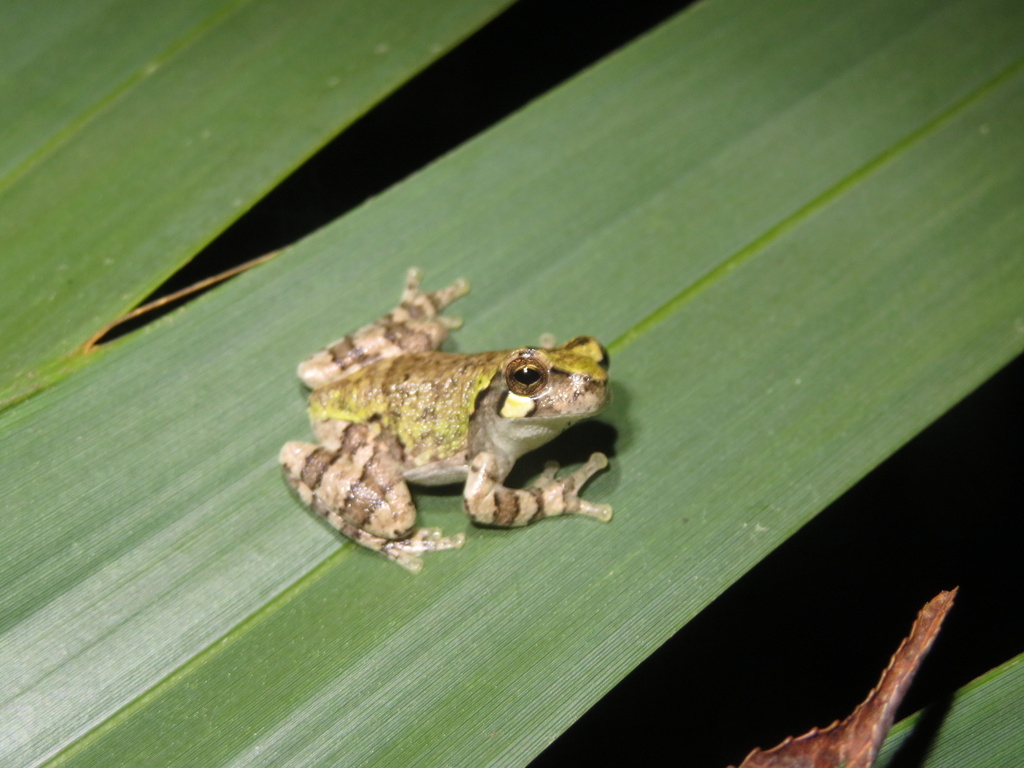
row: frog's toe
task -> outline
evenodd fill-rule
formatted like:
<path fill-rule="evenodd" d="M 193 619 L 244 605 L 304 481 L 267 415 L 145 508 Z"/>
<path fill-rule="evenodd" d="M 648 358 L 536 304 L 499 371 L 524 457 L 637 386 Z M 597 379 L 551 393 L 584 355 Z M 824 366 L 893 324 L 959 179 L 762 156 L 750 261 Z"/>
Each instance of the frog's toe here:
<path fill-rule="evenodd" d="M 435 312 L 439 312 L 456 300 L 469 292 L 469 284 L 465 279 L 460 278 L 445 288 L 425 295 L 435 308 Z M 457 321 L 461 324 L 461 320 Z"/>
<path fill-rule="evenodd" d="M 609 522 L 612 518 L 612 507 L 607 504 L 594 504 L 580 499 L 580 507 L 577 513 L 593 518 L 601 522 Z"/>
<path fill-rule="evenodd" d="M 404 289 L 401 298 L 401 303 L 411 302 L 419 293 L 419 286 L 422 279 L 422 271 L 416 267 L 411 267 L 407 270 Z"/>
<path fill-rule="evenodd" d="M 554 480 L 558 471 L 560 468 L 560 464 L 556 461 L 546 461 L 542 472 L 538 478 L 538 482 L 542 482 L 546 485 Z"/>
<path fill-rule="evenodd" d="M 417 573 L 421 571 L 423 566 L 423 561 L 415 555 L 400 549 L 389 549 L 385 547 L 381 551 L 386 557 L 412 573 Z"/>
<path fill-rule="evenodd" d="M 437 318 L 437 321 L 447 329 L 454 330 L 461 328 L 463 324 L 463 317 L 450 317 L 442 316 Z"/>
<path fill-rule="evenodd" d="M 448 537 L 444 537 L 440 528 L 419 528 L 410 538 L 405 540 L 411 550 L 419 552 L 427 552 L 459 548 L 463 546 L 466 537 L 461 533 Z"/>
<path fill-rule="evenodd" d="M 439 528 L 420 528 L 407 538 L 387 542 L 379 547 L 379 551 L 387 558 L 413 573 L 417 573 L 423 568 L 423 562 L 419 556 L 424 553 L 457 548 L 461 547 L 464 542 L 464 534 L 459 534 L 449 537 L 443 536 Z"/>
<path fill-rule="evenodd" d="M 418 555 L 428 552 L 459 548 L 463 545 L 465 538 L 463 534 L 446 537 L 442 535 L 440 529 L 434 528 L 420 528 L 410 538 L 394 541 L 390 541 L 380 547 L 380 552 L 388 558 L 412 573 L 417 573 L 423 568 L 423 563 Z"/>
<path fill-rule="evenodd" d="M 555 482 L 572 495 L 594 475 L 608 466 L 607 457 L 602 453 L 593 453 L 586 463 Z M 554 473 L 557 467 L 549 463 L 538 480 L 539 487 L 545 488 L 553 484 Z"/>
<path fill-rule="evenodd" d="M 397 560 L 400 555 L 406 555 L 413 556 L 424 553 L 459 548 L 464 545 L 465 537 L 462 533 L 451 536 L 443 536 L 440 528 L 418 528 L 410 536 L 404 539 L 389 542 L 380 549 L 390 558 Z"/>
<path fill-rule="evenodd" d="M 595 452 L 590 456 L 583 469 L 588 471 L 588 477 L 607 467 L 609 462 L 606 455 L 600 452 Z"/>

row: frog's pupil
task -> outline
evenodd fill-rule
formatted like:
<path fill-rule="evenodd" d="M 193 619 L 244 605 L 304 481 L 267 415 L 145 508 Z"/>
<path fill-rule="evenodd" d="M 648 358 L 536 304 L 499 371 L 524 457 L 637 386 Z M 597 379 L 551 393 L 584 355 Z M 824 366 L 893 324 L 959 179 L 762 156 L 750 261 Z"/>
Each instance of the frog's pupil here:
<path fill-rule="evenodd" d="M 524 386 L 529 386 L 537 382 L 541 377 L 540 371 L 536 368 L 530 366 L 526 366 L 515 371 L 513 375 L 516 381 Z"/>

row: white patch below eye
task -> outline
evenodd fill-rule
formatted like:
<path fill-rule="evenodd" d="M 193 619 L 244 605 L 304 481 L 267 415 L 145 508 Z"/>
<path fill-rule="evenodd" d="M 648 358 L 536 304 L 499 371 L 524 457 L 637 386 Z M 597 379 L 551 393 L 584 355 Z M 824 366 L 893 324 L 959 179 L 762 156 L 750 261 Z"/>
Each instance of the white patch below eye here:
<path fill-rule="evenodd" d="M 500 415 L 505 418 L 521 418 L 530 415 L 536 407 L 532 399 L 511 393 L 509 393 L 506 398 L 504 403 L 501 408 Z"/>

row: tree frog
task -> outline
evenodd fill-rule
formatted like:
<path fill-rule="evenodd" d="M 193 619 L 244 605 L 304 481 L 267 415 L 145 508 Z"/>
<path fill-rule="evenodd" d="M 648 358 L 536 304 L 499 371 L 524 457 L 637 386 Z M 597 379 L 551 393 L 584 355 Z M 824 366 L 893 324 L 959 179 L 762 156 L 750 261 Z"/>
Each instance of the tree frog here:
<path fill-rule="evenodd" d="M 580 420 L 597 414 L 609 401 L 607 353 L 595 339 L 584 335 L 558 346 L 527 346 L 512 350 L 457 355 L 438 350 L 450 330 L 460 327 L 462 320 L 440 316 L 446 306 L 469 291 L 464 279 L 431 294 L 419 291 L 421 272 L 411 269 L 398 308 L 310 356 L 298 366 L 298 377 L 310 389 L 309 416 L 317 443 L 287 442 L 278 455 L 288 481 L 305 503 L 345 536 L 416 573 L 422 566 L 421 553 L 462 547 L 464 535 L 444 536 L 438 528 L 415 528 L 415 509 L 406 482 L 430 485 L 464 482 L 463 509 L 476 524 L 498 527 L 521 527 L 551 516 L 579 514 L 607 522 L 613 515 L 610 506 L 581 500 L 577 491 L 593 475 L 608 465 L 606 455 L 596 452 L 577 470 L 557 478 L 558 463 L 549 463 L 535 482 L 522 490 L 502 485 L 516 460 Z"/>

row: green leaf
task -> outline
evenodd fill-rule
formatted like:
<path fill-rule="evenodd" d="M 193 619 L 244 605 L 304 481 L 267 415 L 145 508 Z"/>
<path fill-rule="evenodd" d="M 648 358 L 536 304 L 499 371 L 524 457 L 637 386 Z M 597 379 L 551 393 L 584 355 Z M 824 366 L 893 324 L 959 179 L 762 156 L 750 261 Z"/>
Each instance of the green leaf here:
<path fill-rule="evenodd" d="M 710 0 L 681 15 L 414 177 L 283 254 L 122 343 L 59 384 L 0 415 L 5 526 L 0 543 L 0 633 L 2 763 L 71 765 L 336 765 L 523 764 L 679 627 L 844 490 L 1024 347 L 1022 239 L 1024 120 L 1024 7 L 1011 0 L 833 2 Z M 468 534 L 464 550 L 431 556 L 417 578 L 328 533 L 287 493 L 274 459 L 282 442 L 309 435 L 293 365 L 305 354 L 392 307 L 408 265 L 423 266 L 430 286 L 464 275 L 474 288 L 457 309 L 467 320 L 454 343 L 461 350 L 508 347 L 547 331 L 610 338 L 615 401 L 604 419 L 618 430 L 611 470 L 588 485 L 586 498 L 615 505 L 610 526 L 566 518 L 510 533 L 469 528 L 451 495 L 422 495 L 424 522 Z M 195 203 L 156 195 L 152 204 L 166 216 Z M 546 454 L 565 460 L 571 442 Z"/>
<path fill-rule="evenodd" d="M 30 391 L 81 361 L 62 360 L 108 322 L 133 306 L 335 133 L 505 5 L 508 0 L 456 0 L 412 4 L 388 0 L 310 0 L 297 7 L 272 0 L 153 0 L 107 0 L 66 8 L 67 3 L 7 2 L 0 12 L 0 100 L 4 107 L 4 134 L 0 139 L 0 236 L 6 263 L 0 294 L 5 333 L 0 338 L 0 403 Z"/>
<path fill-rule="evenodd" d="M 943 708 L 934 713 L 927 711 L 908 718 L 895 726 L 880 753 L 876 763 L 878 768 L 894 768 L 898 765 L 912 764 L 921 768 L 959 768 L 963 766 L 1010 766 L 1019 762 L 1024 742 L 1020 732 L 1020 703 L 1024 694 L 1024 656 L 1018 656 L 961 689 L 949 704 L 948 711 Z M 923 753 L 920 762 L 906 763 L 906 756 Z M 919 738 L 918 729 L 925 729 L 925 735 Z"/>

